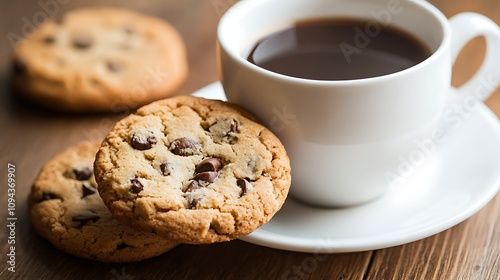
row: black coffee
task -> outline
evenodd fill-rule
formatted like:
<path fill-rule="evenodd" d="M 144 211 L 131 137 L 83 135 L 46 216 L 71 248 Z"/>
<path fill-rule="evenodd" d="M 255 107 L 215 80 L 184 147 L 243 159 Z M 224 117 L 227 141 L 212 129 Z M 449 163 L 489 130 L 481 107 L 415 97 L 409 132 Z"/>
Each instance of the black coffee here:
<path fill-rule="evenodd" d="M 297 22 L 290 27 L 269 36 L 260 41 L 253 49 L 248 58 L 251 63 L 274 72 L 295 77 L 318 80 L 341 80 L 360 79 L 385 75 L 403 70 L 420 63 L 431 55 L 430 49 L 416 38 L 402 30 L 382 25 L 375 22 L 355 19 L 317 19 Z"/>

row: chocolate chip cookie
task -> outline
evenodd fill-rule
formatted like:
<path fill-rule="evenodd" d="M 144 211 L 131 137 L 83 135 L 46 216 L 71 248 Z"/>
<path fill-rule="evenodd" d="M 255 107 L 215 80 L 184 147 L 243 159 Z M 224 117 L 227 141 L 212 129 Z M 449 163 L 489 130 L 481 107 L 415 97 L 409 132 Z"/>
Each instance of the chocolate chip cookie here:
<path fill-rule="evenodd" d="M 281 142 L 265 127 L 254 121 L 253 117 L 240 108 L 221 101 L 208 100 L 189 96 L 181 96 L 155 102 L 141 108 L 137 112 L 119 121 L 104 141 L 96 157 L 94 167 L 100 195 L 114 216 L 125 223 L 153 231 L 162 236 L 178 242 L 197 244 L 227 241 L 250 233 L 271 219 L 284 203 L 291 183 L 289 159 Z"/>
<path fill-rule="evenodd" d="M 184 81 L 187 75 L 187 66 L 185 46 L 178 32 L 169 24 L 160 19 L 119 8 L 97 8 L 81 8 L 68 13 L 59 20 L 52 19 L 45 22 L 35 31 L 17 45 L 14 53 L 12 83 L 18 91 L 29 99 L 56 110 L 74 112 L 88 112 L 103 111 L 120 112 L 129 110 L 171 95 Z"/>
<path fill-rule="evenodd" d="M 178 244 L 158 236 L 154 233 L 139 231 L 123 224 L 114 218 L 104 204 L 96 190 L 97 186 L 93 175 L 92 164 L 101 142 L 83 142 L 77 146 L 73 147 L 58 155 L 47 163 L 43 168 L 34 183 L 29 199 L 29 203 L 33 228 L 43 237 L 48 240 L 56 247 L 66 252 L 79 257 L 106 262 L 126 262 L 137 261 L 157 256 L 174 247 Z"/>

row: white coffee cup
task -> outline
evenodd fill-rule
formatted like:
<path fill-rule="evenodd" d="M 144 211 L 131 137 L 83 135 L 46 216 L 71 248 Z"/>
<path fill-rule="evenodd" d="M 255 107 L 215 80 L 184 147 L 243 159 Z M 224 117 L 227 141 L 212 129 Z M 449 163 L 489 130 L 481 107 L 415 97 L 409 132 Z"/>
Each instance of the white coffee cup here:
<path fill-rule="evenodd" d="M 246 108 L 281 139 L 291 159 L 292 173 L 291 193 L 298 199 L 314 205 L 337 207 L 355 205 L 375 199 L 384 193 L 400 179 L 397 170 L 402 168 L 402 156 L 409 155 L 420 144 L 429 146 L 428 139 L 438 141 L 447 132 L 438 126 L 443 123 L 445 108 L 457 100 L 474 99 L 484 101 L 497 86 L 500 79 L 500 30 L 497 24 L 482 15 L 471 13 L 460 14 L 449 20 L 436 8 L 426 1 L 390 0 L 253 0 L 236 3 L 222 18 L 218 28 L 218 53 L 220 77 L 228 100 Z M 298 20 L 334 17 L 367 19 L 370 23 L 364 36 L 376 36 L 376 26 L 392 25 L 406 31 L 422 41 L 431 49 L 432 55 L 424 61 L 400 72 L 372 78 L 340 81 L 322 81 L 296 78 L 275 73 L 259 67 L 247 61 L 248 54 L 259 40 Z M 482 66 L 470 80 L 456 91 L 450 90 L 452 66 L 460 51 L 466 43 L 478 36 L 486 36 L 487 52 Z M 484 86 L 484 80 L 492 81 L 493 85 Z M 417 141 L 428 141 L 422 144 Z"/>

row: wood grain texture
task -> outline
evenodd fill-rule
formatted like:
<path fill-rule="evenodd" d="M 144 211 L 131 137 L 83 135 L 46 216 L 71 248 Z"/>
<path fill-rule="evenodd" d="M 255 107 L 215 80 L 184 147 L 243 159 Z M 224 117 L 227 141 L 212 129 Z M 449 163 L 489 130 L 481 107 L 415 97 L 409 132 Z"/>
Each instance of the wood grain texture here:
<path fill-rule="evenodd" d="M 34 233 L 30 225 L 26 201 L 31 184 L 45 162 L 64 149 L 85 139 L 101 138 L 112 128 L 113 123 L 129 112 L 103 115 L 68 115 L 49 112 L 14 97 L 8 86 L 9 59 L 12 48 L 6 36 L 11 32 L 22 34 L 23 17 L 29 20 L 42 8 L 34 0 L 1 0 L 0 5 L 0 66 L 0 217 L 2 221 L 0 279 L 359 279 L 477 279 L 498 280 L 500 271 L 500 195 L 471 218 L 447 231 L 426 239 L 401 246 L 381 250 L 347 254 L 320 255 L 297 253 L 271 249 L 238 241 L 202 246 L 182 245 L 159 257 L 137 263 L 121 264 L 105 264 L 74 258 L 56 249 Z M 69 0 L 65 5 L 59 5 L 59 13 L 82 6 L 102 4 L 128 7 L 166 19 L 180 31 L 187 45 L 190 70 L 188 81 L 176 94 L 188 94 L 205 85 L 217 80 L 215 49 L 216 27 L 221 9 L 228 7 L 235 0 L 151 0 L 147 1 L 119 0 L 98 1 Z M 6 187 L 7 175 L 6 166 L 8 162 L 16 164 L 16 273 L 9 272 L 6 265 L 8 249 L 6 225 Z M 500 23 L 500 3 L 496 0 L 433 0 L 432 2 L 448 16 L 465 11 L 474 11 L 482 13 Z M 458 85 L 466 80 L 480 64 L 484 45 L 479 39 L 469 45 L 459 57 L 454 74 L 454 85 Z M 500 95 L 498 90 L 486 103 L 500 116 Z"/>
<path fill-rule="evenodd" d="M 367 279 L 461 279 L 465 280 L 500 279 L 500 196 L 497 196 L 493 201 L 468 220 L 454 227 L 439 234 L 426 239 L 401 246 L 375 251 Z"/>

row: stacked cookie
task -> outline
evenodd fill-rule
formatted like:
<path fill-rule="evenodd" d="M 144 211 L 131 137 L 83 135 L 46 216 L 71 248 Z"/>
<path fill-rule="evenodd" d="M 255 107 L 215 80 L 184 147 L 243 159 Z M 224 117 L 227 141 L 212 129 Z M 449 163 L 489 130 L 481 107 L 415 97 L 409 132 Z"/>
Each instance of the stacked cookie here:
<path fill-rule="evenodd" d="M 83 8 L 68 13 L 58 20 L 51 19 L 40 25 L 38 29 L 17 45 L 14 53 L 12 82 L 15 89 L 26 98 L 51 109 L 69 112 L 120 112 L 129 110 L 169 96 L 175 92 L 185 80 L 187 75 L 187 62 L 184 44 L 178 32 L 169 24 L 160 19 L 119 8 Z"/>
<path fill-rule="evenodd" d="M 114 218 L 108 210 L 97 192 L 97 185 L 94 178 L 92 167 L 96 152 L 100 146 L 100 142 L 84 142 L 61 153 L 48 162 L 43 168 L 34 183 L 29 198 L 29 204 L 33 228 L 56 247 L 75 256 L 107 262 L 129 262 L 145 259 L 159 255 L 175 247 L 177 243 L 166 239 L 150 232 L 141 231 L 125 225 Z"/>
<path fill-rule="evenodd" d="M 165 252 L 179 243 L 201 244 L 228 241 L 250 233 L 268 221 L 280 209 L 286 198 L 291 182 L 289 160 L 282 144 L 270 131 L 255 121 L 253 117 L 239 107 L 223 102 L 187 96 L 182 96 L 158 101 L 145 106 L 118 122 L 102 143 L 84 143 L 67 151 L 50 161 L 42 170 L 33 186 L 30 201 L 34 229 L 60 249 L 77 256 L 104 261 L 130 261 L 144 259 Z"/>

